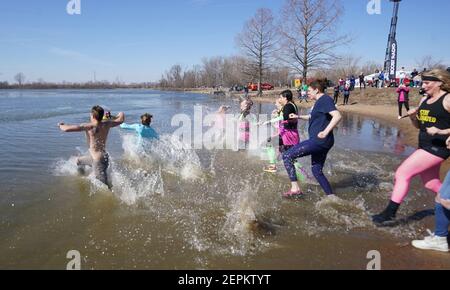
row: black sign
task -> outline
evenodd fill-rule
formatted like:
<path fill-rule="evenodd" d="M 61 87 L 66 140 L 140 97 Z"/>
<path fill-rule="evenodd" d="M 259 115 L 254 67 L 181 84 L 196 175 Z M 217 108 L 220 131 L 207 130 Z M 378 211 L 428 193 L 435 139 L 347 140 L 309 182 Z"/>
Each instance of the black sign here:
<path fill-rule="evenodd" d="M 389 74 L 389 78 L 390 80 L 394 80 L 396 79 L 397 65 L 397 54 L 398 50 L 397 41 L 394 39 L 391 44 L 390 53 L 390 61 Z"/>

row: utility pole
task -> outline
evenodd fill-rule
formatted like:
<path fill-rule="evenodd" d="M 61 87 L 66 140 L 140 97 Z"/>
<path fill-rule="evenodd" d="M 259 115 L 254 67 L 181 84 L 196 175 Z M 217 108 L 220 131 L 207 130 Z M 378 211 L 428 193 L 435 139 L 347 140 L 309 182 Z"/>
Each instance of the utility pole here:
<path fill-rule="evenodd" d="M 384 65 L 384 70 L 386 74 L 387 72 L 391 81 L 396 79 L 397 63 L 398 48 L 396 38 L 396 34 L 398 19 L 399 5 L 402 0 L 389 0 L 394 3 L 393 17 L 392 17 L 390 30 L 387 47 L 385 60 Z"/>

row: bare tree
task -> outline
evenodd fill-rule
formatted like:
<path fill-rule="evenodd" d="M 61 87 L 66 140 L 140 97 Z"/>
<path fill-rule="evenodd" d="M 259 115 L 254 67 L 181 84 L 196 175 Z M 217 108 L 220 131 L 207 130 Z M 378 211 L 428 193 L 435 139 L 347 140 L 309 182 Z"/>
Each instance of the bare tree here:
<path fill-rule="evenodd" d="M 169 73 L 173 81 L 175 87 L 177 88 L 181 88 L 183 85 L 183 75 L 182 77 L 183 71 L 181 65 L 177 64 L 175 65 L 173 65 L 170 70 Z"/>
<path fill-rule="evenodd" d="M 338 58 L 334 61 L 328 70 L 327 78 L 334 80 L 338 80 L 338 79 L 352 76 L 358 76 L 361 71 L 360 63 L 361 57 L 356 56 L 348 54 L 350 55 L 345 55 Z"/>
<path fill-rule="evenodd" d="M 279 87 L 288 86 L 290 82 L 291 70 L 290 68 L 281 66 L 273 66 L 267 73 L 267 80 L 272 84 Z"/>
<path fill-rule="evenodd" d="M 183 87 L 186 88 L 197 88 L 199 85 L 200 77 L 199 70 L 200 72 L 199 66 L 193 66 L 192 69 L 185 70 L 184 74 L 183 75 Z"/>
<path fill-rule="evenodd" d="M 14 78 L 15 80 L 19 85 L 21 87 L 25 81 L 25 75 L 23 73 L 19 73 L 17 74 L 16 74 Z"/>
<path fill-rule="evenodd" d="M 222 57 L 213 57 L 211 58 L 204 58 L 202 59 L 203 67 L 202 78 L 202 82 L 208 87 L 215 87 L 224 85 L 223 80 L 223 68 L 224 58 Z"/>
<path fill-rule="evenodd" d="M 374 73 L 378 70 L 384 66 L 382 64 L 378 64 L 374 62 L 370 61 L 368 62 L 367 62 L 362 66 L 360 70 L 366 75 L 370 75 Z"/>
<path fill-rule="evenodd" d="M 262 96 L 262 91 L 261 84 L 269 63 L 276 49 L 276 42 L 277 32 L 276 27 L 274 24 L 274 19 L 271 9 L 262 8 L 256 11 L 255 16 L 248 21 L 244 26 L 243 31 L 238 35 L 236 40 L 237 44 L 241 49 L 243 53 L 248 59 L 247 73 L 255 70 L 258 83 L 258 94 Z"/>
<path fill-rule="evenodd" d="M 439 60 L 434 59 L 433 56 L 429 55 L 427 55 L 416 61 L 416 64 L 420 70 L 421 69 L 423 68 L 429 70 L 437 68 L 446 70 L 446 67 L 442 59 L 437 59 Z"/>
<path fill-rule="evenodd" d="M 337 35 L 336 30 L 336 26 L 344 12 L 340 0 L 286 0 L 282 13 L 282 22 L 280 26 L 280 31 L 283 38 L 282 45 L 282 49 L 279 58 L 302 76 L 303 81 L 307 81 L 308 73 L 312 70 L 322 68 L 331 64 L 337 57 L 334 53 L 335 48 L 349 42 L 351 38 L 347 35 Z"/>

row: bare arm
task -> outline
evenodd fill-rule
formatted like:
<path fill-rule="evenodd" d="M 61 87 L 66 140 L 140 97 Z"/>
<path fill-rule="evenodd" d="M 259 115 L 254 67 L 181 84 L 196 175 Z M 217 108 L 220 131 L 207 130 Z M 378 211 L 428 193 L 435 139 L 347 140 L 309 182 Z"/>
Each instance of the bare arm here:
<path fill-rule="evenodd" d="M 61 131 L 66 132 L 81 132 L 86 131 L 90 129 L 89 125 L 67 125 L 63 123 L 59 123 L 58 125 Z"/>
<path fill-rule="evenodd" d="M 418 108 L 414 108 L 409 111 L 408 110 L 407 116 L 409 116 L 412 123 L 415 128 L 420 129 L 418 117 L 417 119 L 418 112 L 419 114 L 419 109 L 423 102 L 424 102 L 428 99 L 425 97 L 421 99 L 420 103 Z"/>
<path fill-rule="evenodd" d="M 300 115 L 300 116 L 295 114 L 291 114 L 289 115 L 290 119 L 299 119 L 307 121 L 311 119 L 311 115 Z"/>
<path fill-rule="evenodd" d="M 125 116 L 123 112 L 120 112 L 114 120 L 109 122 L 109 126 L 112 128 L 119 126 L 124 123 L 125 119 Z"/>
<path fill-rule="evenodd" d="M 419 110 L 417 107 L 416 109 L 412 109 L 406 114 L 409 116 L 412 123 L 415 128 L 420 129 L 419 122 L 417 115 Z"/>
<path fill-rule="evenodd" d="M 445 135 L 450 135 L 450 129 L 446 129 L 442 130 L 435 127 L 430 127 L 432 128 L 427 128 L 427 133 L 432 136 L 437 135 L 442 135 L 447 136 Z"/>
<path fill-rule="evenodd" d="M 340 112 L 336 110 L 329 113 L 332 117 L 332 119 L 326 129 L 322 132 L 320 132 L 318 137 L 322 139 L 326 138 L 336 127 L 340 122 L 342 120 L 342 116 Z"/>
<path fill-rule="evenodd" d="M 450 95 L 447 95 L 445 98 L 443 104 L 444 102 L 444 107 L 449 113 L 450 111 Z"/>

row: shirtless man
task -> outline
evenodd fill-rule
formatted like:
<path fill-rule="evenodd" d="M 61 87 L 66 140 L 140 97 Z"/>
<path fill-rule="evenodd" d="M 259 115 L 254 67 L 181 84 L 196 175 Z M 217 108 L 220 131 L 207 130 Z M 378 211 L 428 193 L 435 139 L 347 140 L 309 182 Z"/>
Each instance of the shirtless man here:
<path fill-rule="evenodd" d="M 117 117 L 112 120 L 102 121 L 104 116 L 104 110 L 101 106 L 96 106 L 91 109 L 90 123 L 78 125 L 67 125 L 63 123 L 58 124 L 59 128 L 64 132 L 85 132 L 87 139 L 90 154 L 86 156 L 77 158 L 77 164 L 79 167 L 84 166 L 92 166 L 96 178 L 109 187 L 107 175 L 107 171 L 109 164 L 109 156 L 106 150 L 106 143 L 108 135 L 110 129 L 121 125 L 125 121 L 125 117 L 124 113 L 119 113 Z"/>

